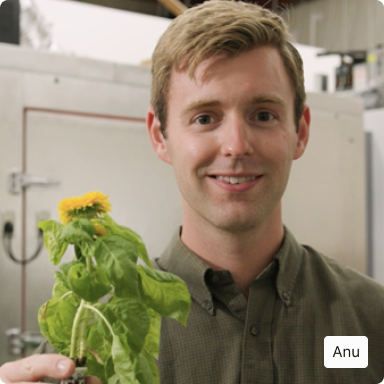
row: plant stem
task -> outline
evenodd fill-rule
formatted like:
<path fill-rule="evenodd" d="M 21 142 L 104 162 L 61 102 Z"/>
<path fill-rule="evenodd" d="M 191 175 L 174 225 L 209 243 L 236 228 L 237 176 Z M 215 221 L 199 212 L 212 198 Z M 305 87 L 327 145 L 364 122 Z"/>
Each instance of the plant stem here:
<path fill-rule="evenodd" d="M 88 316 L 89 318 L 89 309 L 84 306 L 84 310 L 82 315 L 81 326 L 79 341 L 79 358 L 84 357 L 86 356 L 87 344 L 88 326 L 89 322 Z"/>
<path fill-rule="evenodd" d="M 75 357 L 82 357 L 80 356 L 76 356 L 78 347 L 79 339 L 79 329 L 82 318 L 84 307 L 85 303 L 86 304 L 85 300 L 81 300 L 79 307 L 77 310 L 74 320 L 72 328 L 71 345 L 70 354 L 70 358 L 75 359 L 77 358 Z"/>
<path fill-rule="evenodd" d="M 87 346 L 87 337 L 89 310 L 84 307 L 88 303 L 82 299 L 76 313 L 73 324 L 72 328 L 71 345 L 70 354 L 70 358 L 74 359 L 83 357 L 87 356 L 85 354 Z M 89 273 L 91 273 L 92 261 L 90 258 L 86 258 L 86 266 Z M 78 350 L 78 355 L 76 354 Z"/>
<path fill-rule="evenodd" d="M 80 334 L 78 338 L 77 342 L 79 346 L 78 348 L 79 350 L 79 356 L 77 357 L 81 358 L 86 356 L 87 344 L 88 327 L 90 310 L 86 307 L 87 302 L 83 300 L 82 299 L 83 307 L 83 308 L 80 314 L 80 324 L 79 322 L 80 330 Z M 92 265 L 92 259 L 88 258 L 86 258 L 86 266 L 87 270 L 91 275 Z"/>
<path fill-rule="evenodd" d="M 114 334 L 112 327 L 108 321 L 99 310 L 92 306 L 87 304 L 86 306 L 85 304 L 85 308 L 87 308 L 93 311 L 98 315 L 99 315 L 102 320 L 104 321 L 108 328 L 111 333 L 111 335 L 115 335 Z"/>

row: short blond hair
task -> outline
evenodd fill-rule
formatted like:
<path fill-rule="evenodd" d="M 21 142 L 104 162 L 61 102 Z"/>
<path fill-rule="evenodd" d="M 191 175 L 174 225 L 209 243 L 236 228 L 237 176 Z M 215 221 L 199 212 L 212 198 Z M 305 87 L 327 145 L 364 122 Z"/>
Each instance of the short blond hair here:
<path fill-rule="evenodd" d="M 303 63 L 299 53 L 293 44 L 287 26 L 281 17 L 257 5 L 233 0 L 215 1 L 207 1 L 200 5 L 189 9 L 175 19 L 160 38 L 152 57 L 152 79 L 151 104 L 161 124 L 161 128 L 164 136 L 167 119 L 167 103 L 172 71 L 180 71 L 187 68 L 191 78 L 193 78 L 197 67 L 203 60 L 223 53 L 228 57 L 233 57 L 241 53 L 262 46 L 273 46 L 279 51 L 290 80 L 295 97 L 294 104 L 294 115 L 296 127 L 303 112 L 306 97 L 304 83 Z"/>

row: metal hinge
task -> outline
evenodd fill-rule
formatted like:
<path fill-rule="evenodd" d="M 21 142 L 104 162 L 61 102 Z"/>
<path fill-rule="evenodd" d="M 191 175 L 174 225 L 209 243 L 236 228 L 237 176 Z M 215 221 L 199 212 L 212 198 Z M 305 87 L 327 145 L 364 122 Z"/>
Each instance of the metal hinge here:
<path fill-rule="evenodd" d="M 14 170 L 9 173 L 8 178 L 8 191 L 12 194 L 21 194 L 22 190 L 28 187 L 35 186 L 49 187 L 52 186 L 58 186 L 61 182 L 45 177 L 35 176 L 24 174 L 17 170 Z"/>

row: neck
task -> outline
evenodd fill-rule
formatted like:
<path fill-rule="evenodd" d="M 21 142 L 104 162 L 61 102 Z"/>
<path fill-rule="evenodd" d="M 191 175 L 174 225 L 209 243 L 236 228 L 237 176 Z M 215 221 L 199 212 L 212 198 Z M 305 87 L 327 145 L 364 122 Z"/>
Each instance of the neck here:
<path fill-rule="evenodd" d="M 279 249 L 284 237 L 284 231 L 281 216 L 281 209 L 280 204 L 276 211 L 272 213 L 271 217 L 260 225 L 246 231 L 233 233 L 228 231 L 219 229 L 207 223 L 197 223 L 183 218 L 183 228 L 181 238 L 184 244 L 208 264 L 212 268 L 218 270 L 229 270 L 236 284 L 246 296 L 248 296 L 249 286 L 252 282 L 273 260 L 274 256 Z"/>

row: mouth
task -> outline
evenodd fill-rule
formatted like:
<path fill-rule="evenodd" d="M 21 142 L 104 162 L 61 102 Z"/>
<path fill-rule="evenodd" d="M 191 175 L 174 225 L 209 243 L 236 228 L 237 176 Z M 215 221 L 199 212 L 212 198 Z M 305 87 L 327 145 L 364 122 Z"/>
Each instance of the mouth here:
<path fill-rule="evenodd" d="M 261 177 L 261 175 L 259 176 L 239 177 L 229 176 L 220 176 L 213 175 L 209 176 L 218 180 L 224 181 L 230 184 L 241 184 L 250 181 L 252 181 L 260 177 Z"/>

